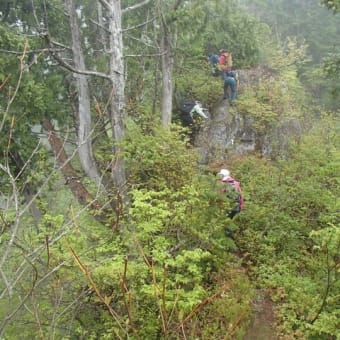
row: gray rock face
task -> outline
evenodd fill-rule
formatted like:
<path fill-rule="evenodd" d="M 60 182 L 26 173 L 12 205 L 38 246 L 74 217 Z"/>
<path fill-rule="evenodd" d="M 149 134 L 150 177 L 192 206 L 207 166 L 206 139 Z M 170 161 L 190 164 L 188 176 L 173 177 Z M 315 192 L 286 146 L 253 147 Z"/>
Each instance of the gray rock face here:
<path fill-rule="evenodd" d="M 211 111 L 209 119 L 200 129 L 195 139 L 194 145 L 197 149 L 201 157 L 201 163 L 206 164 L 225 159 L 228 152 L 233 152 L 241 155 L 255 153 L 255 152 L 263 157 L 274 157 L 280 155 L 287 147 L 288 138 L 299 138 L 302 132 L 302 125 L 298 118 L 284 118 L 264 134 L 257 131 L 254 118 L 242 116 L 237 109 L 237 104 L 231 107 L 228 101 L 221 98 L 220 102 L 215 104 L 215 108 Z M 260 69 L 255 69 L 251 70 L 243 70 L 239 72 L 241 80 L 240 96 L 242 93 L 242 88 L 249 85 L 253 85 L 261 81 L 262 78 L 267 76 L 268 70 Z"/>

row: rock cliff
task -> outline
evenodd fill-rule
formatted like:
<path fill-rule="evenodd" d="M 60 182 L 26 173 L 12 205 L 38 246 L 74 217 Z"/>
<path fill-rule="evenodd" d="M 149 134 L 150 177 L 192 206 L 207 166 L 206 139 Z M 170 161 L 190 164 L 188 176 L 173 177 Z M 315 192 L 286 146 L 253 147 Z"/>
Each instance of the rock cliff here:
<path fill-rule="evenodd" d="M 255 153 L 268 158 L 280 155 L 286 149 L 289 138 L 299 138 L 302 132 L 302 126 L 300 120 L 294 117 L 286 117 L 281 119 L 274 125 L 263 133 L 259 133 L 256 127 L 256 123 L 251 115 L 244 114 L 239 113 L 237 106 L 237 101 L 232 107 L 227 100 L 222 100 L 222 87 L 221 90 L 221 99 L 210 112 L 209 120 L 204 123 L 195 138 L 194 145 L 201 157 L 201 164 L 207 164 L 221 160 L 225 160 L 231 152 L 236 153 L 241 155 Z M 241 80 L 239 94 L 240 97 L 247 86 L 253 86 L 262 81 L 266 81 L 271 76 L 269 71 L 264 68 L 260 68 L 238 71 Z"/>

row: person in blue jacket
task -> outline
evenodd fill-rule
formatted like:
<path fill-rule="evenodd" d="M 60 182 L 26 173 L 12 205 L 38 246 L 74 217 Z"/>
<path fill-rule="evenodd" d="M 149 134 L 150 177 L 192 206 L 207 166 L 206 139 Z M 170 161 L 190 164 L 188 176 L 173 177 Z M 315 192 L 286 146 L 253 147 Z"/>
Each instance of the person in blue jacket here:
<path fill-rule="evenodd" d="M 217 77 L 217 76 L 221 75 L 221 72 L 219 68 L 219 55 L 212 53 L 210 53 L 209 56 L 209 62 L 212 68 L 213 76 Z"/>

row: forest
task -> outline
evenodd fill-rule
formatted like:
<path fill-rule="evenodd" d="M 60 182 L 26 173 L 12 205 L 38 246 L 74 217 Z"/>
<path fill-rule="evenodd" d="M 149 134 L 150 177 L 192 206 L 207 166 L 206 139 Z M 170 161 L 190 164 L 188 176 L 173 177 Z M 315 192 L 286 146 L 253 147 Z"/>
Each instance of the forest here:
<path fill-rule="evenodd" d="M 0 339 L 124 339 L 327 340 L 340 340 L 340 0 L 1 0 L 0 8 Z M 223 77 L 214 75 L 208 56 L 223 49 L 233 56 L 233 69 L 239 72 L 240 82 L 235 103 L 223 101 Z M 228 218 L 231 202 L 221 191 L 218 171 L 226 167 L 240 183 L 245 202 L 244 209 L 232 219 Z M 182 123 L 181 103 L 188 99 L 201 102 L 209 118 L 197 118 L 190 127 Z"/>

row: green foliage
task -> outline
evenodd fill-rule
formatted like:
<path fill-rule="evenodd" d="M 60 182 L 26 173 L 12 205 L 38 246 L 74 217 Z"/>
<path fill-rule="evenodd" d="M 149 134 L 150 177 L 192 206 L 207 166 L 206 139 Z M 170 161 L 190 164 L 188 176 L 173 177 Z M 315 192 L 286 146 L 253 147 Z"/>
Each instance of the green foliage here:
<path fill-rule="evenodd" d="M 213 52 L 218 52 L 220 48 L 226 48 L 233 54 L 234 64 L 235 68 L 240 68 L 257 64 L 262 53 L 261 46 L 263 41 L 262 37 L 270 32 L 267 26 L 258 22 L 253 16 L 246 14 L 244 10 L 234 1 L 210 1 L 206 3 L 206 9 L 207 17 L 206 28 L 203 34 L 204 46 L 206 53 Z"/>
<path fill-rule="evenodd" d="M 334 56 L 330 56 L 324 60 L 324 71 L 329 78 L 337 78 L 340 72 L 340 56 L 338 55 L 332 55 Z"/>
<path fill-rule="evenodd" d="M 20 295 L 27 289 L 34 288 L 34 297 L 26 302 L 27 310 L 36 309 L 40 311 L 37 317 L 41 325 L 37 334 L 45 334 L 60 324 L 69 324 L 72 331 L 66 334 L 61 330 L 53 330 L 56 336 L 64 337 L 85 336 L 89 338 L 112 338 L 112 334 L 124 335 L 126 331 L 132 338 L 156 338 L 161 334 L 176 337 L 179 331 L 179 323 L 183 321 L 187 332 L 196 332 L 200 328 L 209 331 L 204 322 L 195 330 L 190 321 L 191 312 L 204 300 L 217 293 L 224 284 L 222 277 L 217 280 L 212 277 L 229 258 L 228 250 L 236 246 L 225 237 L 226 213 L 229 207 L 218 197 L 216 178 L 198 173 L 197 155 L 180 138 L 181 130 L 164 131 L 156 128 L 147 136 L 135 125 L 131 123 L 126 140 L 126 160 L 134 170 L 128 180 L 131 187 L 131 207 L 126 219 L 122 223 L 124 227 L 114 234 L 100 225 L 89 215 L 83 213 L 66 192 L 60 192 L 54 196 L 56 204 L 43 207 L 48 210 L 41 220 L 35 235 L 29 230 L 22 230 L 18 235 L 21 243 L 13 253 L 13 257 L 8 266 L 17 268 L 22 250 L 31 247 L 39 256 L 40 262 L 30 270 L 32 277 L 37 270 L 42 277 L 32 287 L 32 281 L 27 280 L 15 291 Z M 221 320 L 228 314 L 232 323 L 243 313 L 250 298 L 247 292 L 249 286 L 244 279 L 239 278 L 235 269 L 235 294 L 222 297 L 220 301 L 229 300 L 220 315 Z M 28 338 L 24 324 L 8 325 L 6 334 L 10 337 L 20 331 L 23 338 Z M 17 316 L 26 323 L 36 320 L 29 312 L 23 311 Z M 103 301 L 113 308 L 117 316 L 117 321 L 112 317 Z M 73 310 L 67 306 L 74 301 L 82 302 Z M 208 303 L 209 311 L 214 311 L 220 305 Z M 6 315 L 4 304 L 0 304 L 1 316 Z M 51 326 L 46 320 L 56 320 Z M 8 216 L 7 220 L 10 224 L 13 220 Z M 238 280 L 245 285 L 237 284 Z"/>
<path fill-rule="evenodd" d="M 322 0 L 321 3 L 327 7 L 327 8 L 331 10 L 335 13 L 339 12 L 340 8 L 340 1 L 338 0 Z"/>
<path fill-rule="evenodd" d="M 41 46 L 39 36 L 34 36 L 28 39 L 14 30 L 12 26 L 2 23 L 0 27 L 0 40 L 3 50 L 0 56 L 0 79 L 1 83 L 0 110 L 1 132 L 0 137 L 1 153 L 8 163 L 9 171 L 12 176 L 16 178 L 18 186 L 24 185 L 23 192 L 32 193 L 34 186 L 39 187 L 46 178 L 46 173 L 51 167 L 47 151 L 42 145 L 39 134 L 41 128 L 39 124 L 46 117 L 52 117 L 56 119 L 60 117 L 65 118 L 65 107 L 61 99 L 55 96 L 63 94 L 63 90 L 56 85 L 61 83 L 61 77 L 54 72 L 44 72 L 44 67 L 49 68 L 42 55 L 38 57 L 39 65 L 28 63 L 29 51 Z"/>
<path fill-rule="evenodd" d="M 197 61 L 193 63 L 188 63 L 178 68 L 175 77 L 176 84 L 175 95 L 177 107 L 178 107 L 183 99 L 192 99 L 196 100 L 198 99 L 203 102 L 208 109 L 211 109 L 223 94 L 223 86 L 221 78 L 212 77 L 210 67 L 207 61 Z M 197 69 L 193 78 L 192 74 L 193 68 Z"/>
<path fill-rule="evenodd" d="M 158 40 L 159 22 L 150 23 L 138 31 L 139 18 L 152 18 L 160 8 L 151 4 L 123 14 L 124 25 L 129 28 L 129 37 L 125 36 L 127 74 L 127 133 L 122 142 L 128 175 L 126 186 L 130 200 L 115 232 L 98 222 L 93 214 L 78 206 L 45 149 L 35 148 L 39 138 L 31 129 L 45 117 L 59 121 L 58 127 L 70 128 L 70 111 L 66 98 L 74 89 L 63 75 L 50 66 L 44 54 L 39 55 L 38 63 L 21 75 L 18 56 L 26 62 L 25 47 L 38 50 L 46 46 L 38 37 L 26 40 L 5 22 L 13 23 L 15 11 L 1 7 L 0 43 L 2 48 L 14 53 L 0 55 L 1 102 L 0 107 L 2 126 L 1 142 L 5 159 L 1 164 L 1 210 L 1 259 L 9 248 L 10 254 L 1 269 L 1 282 L 0 321 L 17 311 L 5 326 L 4 339 L 54 338 L 67 339 L 79 338 L 94 339 L 130 338 L 134 339 L 185 338 L 243 338 L 251 311 L 250 304 L 256 294 L 252 285 L 258 285 L 269 289 L 277 306 L 279 330 L 284 336 L 324 339 L 338 336 L 339 248 L 339 132 L 335 113 L 320 116 L 320 127 L 310 121 L 310 132 L 300 142 L 292 141 L 282 159 L 272 161 L 250 157 L 241 158 L 233 165 L 233 171 L 242 184 L 246 199 L 246 209 L 231 222 L 225 216 L 231 205 L 219 192 L 219 181 L 198 164 L 198 155 L 188 144 L 184 130 L 174 124 L 169 131 L 159 127 L 157 113 L 159 82 Z M 232 1 L 197 1 L 184 1 L 177 11 L 172 10 L 173 1 L 159 1 L 169 28 L 178 30 L 174 69 L 177 101 L 184 97 L 200 99 L 211 109 L 222 93 L 221 79 L 212 78 L 206 58 L 209 51 L 225 47 L 233 52 L 236 67 L 255 65 L 260 60 L 266 60 L 271 71 L 259 86 L 245 89 L 236 106 L 242 115 L 253 118 L 257 132 L 264 134 L 283 118 L 300 117 L 301 104 L 305 104 L 301 85 L 297 79 L 298 69 L 303 65 L 306 47 L 299 39 L 287 38 L 283 52 L 270 42 L 268 26 L 247 15 Z M 106 70 L 107 58 L 100 52 L 103 47 L 92 24 L 87 20 L 96 11 L 95 2 L 84 2 L 84 30 L 88 39 L 86 46 L 87 63 L 99 70 Z M 69 35 L 59 0 L 46 4 L 51 36 L 68 45 Z M 106 113 L 103 109 L 95 147 L 96 158 L 105 165 L 113 160 L 110 137 L 105 130 Z M 106 81 L 95 79 L 89 84 L 100 100 L 105 103 L 111 95 L 106 88 Z M 32 1 L 21 1 L 15 10 L 33 24 Z M 254 282 L 250 282 L 247 273 L 240 269 L 239 259 L 229 253 L 236 249 L 236 243 Z M 336 59 L 326 60 L 325 70 L 330 76 L 338 71 Z M 32 197 L 31 187 L 40 195 L 27 205 L 22 198 L 26 195 Z M 322 69 L 313 69 L 309 79 L 316 84 Z M 33 202 L 43 216 L 33 216 L 29 210 Z M 234 230 L 235 242 L 225 236 L 225 228 Z M 15 101 L 8 105 L 17 85 L 18 91 Z M 287 18 L 278 16 L 280 23 L 291 25 Z M 130 57 L 143 54 L 154 55 L 150 57 Z M 11 288 L 5 279 L 15 283 Z M 15 163 L 20 157 L 24 165 Z M 130 0 L 124 6 L 134 5 Z M 279 1 L 276 9 L 285 3 Z"/>
<path fill-rule="evenodd" d="M 127 228 L 123 233 L 129 255 L 127 279 L 131 286 L 132 299 L 138 299 L 138 309 L 133 309 L 134 317 L 145 326 L 135 332 L 144 336 L 147 329 L 150 335 L 161 325 L 144 322 L 151 319 L 169 318 L 169 324 L 174 323 L 182 315 L 188 314 L 194 306 L 206 297 L 205 284 L 212 272 L 218 268 L 226 259 L 226 249 L 233 246 L 225 237 L 224 230 L 226 206 L 216 205 L 218 197 L 212 183 L 217 180 L 210 177 L 198 177 L 193 166 L 196 157 L 191 150 L 186 148 L 176 131 L 154 131 L 149 135 L 143 135 L 136 126 L 131 124 L 124 144 L 126 161 L 136 164 L 130 168 L 136 170 L 131 173 L 130 181 L 135 189 L 131 191 L 132 199 Z M 153 317 L 143 309 L 149 305 L 149 311 L 153 313 Z M 161 293 L 159 286 L 162 281 L 165 285 Z M 131 249 L 131 240 L 137 246 Z M 169 144 L 172 153 L 166 152 Z M 142 256 L 150 267 L 141 261 Z M 145 156 L 146 149 L 151 153 Z"/>
<path fill-rule="evenodd" d="M 323 72 L 325 73 L 327 81 L 327 84 L 330 89 L 329 91 L 331 94 L 335 103 L 338 103 L 340 99 L 340 87 L 338 81 L 338 80 L 340 76 L 340 55 L 339 53 L 337 54 L 331 55 L 324 59 L 323 64 Z M 335 110 L 337 107 L 337 105 L 335 105 Z"/>
<path fill-rule="evenodd" d="M 193 338 L 199 337 L 204 339 L 217 338 L 224 338 L 241 339 L 244 337 L 246 328 L 251 314 L 251 302 L 255 297 L 255 292 L 249 281 L 246 273 L 239 270 L 236 264 L 229 262 L 228 267 L 219 272 L 214 275 L 214 279 L 225 284 L 219 290 L 220 294 L 215 294 L 210 296 L 211 302 L 196 315 L 186 324 L 186 333 L 188 337 Z"/>
<path fill-rule="evenodd" d="M 336 301 L 339 288 L 337 255 L 339 248 L 339 217 L 337 197 L 339 196 L 339 161 L 340 163 L 338 128 L 335 120 L 325 117 L 323 123 L 319 122 L 299 144 L 292 147 L 289 158 L 282 162 L 271 162 L 248 158 L 239 169 L 244 190 L 247 194 L 245 211 L 240 216 L 245 227 L 240 230 L 241 237 L 240 244 L 247 256 L 249 265 L 253 267 L 252 273 L 262 285 L 272 290 L 272 297 L 277 303 L 281 334 L 291 334 L 298 338 L 308 335 L 312 338 L 318 335 L 325 338 L 338 336 L 337 331 L 338 324 L 336 320 L 338 316 Z"/>
<path fill-rule="evenodd" d="M 254 118 L 256 131 L 263 134 L 268 129 L 270 125 L 278 121 L 277 113 L 272 106 L 268 99 L 270 98 L 268 89 L 272 90 L 272 87 L 268 84 L 256 89 L 257 93 L 254 93 L 251 89 L 247 89 L 242 95 L 238 101 L 238 108 L 241 114 L 252 117 Z"/>
<path fill-rule="evenodd" d="M 181 141 L 181 134 L 183 131 L 175 126 L 173 132 L 161 128 L 156 126 L 146 135 L 142 129 L 130 121 L 128 125 L 125 139 L 123 143 L 126 161 L 131 172 L 131 178 L 133 185 L 138 185 L 138 187 L 155 188 L 178 188 L 185 184 L 195 171 L 193 164 L 198 160 L 198 155 L 192 150 L 188 149 L 185 141 Z"/>
<path fill-rule="evenodd" d="M 279 44 L 285 48 L 287 45 L 286 39 L 290 37 L 296 40 L 298 45 L 305 45 L 307 60 L 299 65 L 298 73 L 305 86 L 311 90 L 311 98 L 315 100 L 317 106 L 321 104 L 333 110 L 339 102 L 338 97 L 331 98 L 330 94 L 338 91 L 337 83 L 329 79 L 325 79 L 319 72 L 315 72 L 320 66 L 325 58 L 332 54 L 339 54 L 339 45 L 335 43 L 338 39 L 338 34 L 340 22 L 338 15 L 333 15 L 332 12 L 320 6 L 320 1 L 312 1 L 307 0 L 295 1 L 277 0 L 274 7 L 272 1 L 265 0 L 240 1 L 245 4 L 249 11 L 266 22 L 272 29 L 273 36 Z M 338 10 L 337 1 L 327 1 L 321 1 L 327 7 L 336 11 Z"/>
<path fill-rule="evenodd" d="M 156 337 L 160 334 L 176 335 L 179 322 L 184 321 L 184 328 L 187 335 L 203 334 L 207 336 L 229 333 L 241 338 L 251 311 L 249 305 L 254 293 L 243 274 L 231 271 L 221 278 L 216 279 L 230 258 L 227 250 L 233 248 L 232 242 L 224 236 L 226 206 L 217 193 L 218 181 L 210 175 L 198 175 L 194 161 L 185 161 L 194 151 L 184 147 L 177 131 L 155 131 L 145 136 L 136 125 L 131 124 L 126 143 L 126 158 L 137 170 L 131 173 L 131 207 L 123 228 L 117 235 L 112 235 L 85 216 L 78 218 L 66 229 L 65 216 L 47 214 L 40 225 L 41 244 L 47 243 L 44 234 L 54 239 L 67 230 L 67 243 L 62 239 L 50 246 L 48 261 L 47 251 L 40 257 L 54 268 L 67 261 L 58 271 L 58 275 L 39 294 L 48 293 L 52 286 L 57 297 L 66 286 L 68 292 L 54 313 L 62 313 L 66 301 L 81 292 L 86 295 L 81 307 L 77 309 L 77 322 L 73 322 L 74 335 L 105 338 L 120 331 L 86 277 L 71 259 L 68 243 L 80 257 L 80 261 L 87 267 L 95 285 L 102 297 L 112 305 L 132 337 Z M 292 146 L 289 161 L 275 162 L 249 157 L 234 168 L 243 186 L 246 197 L 246 209 L 234 221 L 237 240 L 256 282 L 272 291 L 272 299 L 277 302 L 281 333 L 294 333 L 297 338 L 303 334 L 327 336 L 337 334 L 336 293 L 338 287 L 336 261 L 338 245 L 337 206 L 335 197 L 339 194 L 337 171 L 339 163 L 338 134 L 331 117 L 324 117 L 324 125 L 317 128 L 298 145 Z M 231 289 L 222 289 L 222 293 L 192 315 L 191 312 L 221 289 L 224 280 L 231 280 Z M 52 303 L 39 297 L 41 311 L 49 319 Z M 62 314 L 58 322 L 66 322 L 68 314 Z M 168 143 L 176 157 L 163 146 Z M 145 150 L 152 151 L 144 158 L 140 156 Z M 29 315 L 21 314 L 21 319 L 30 320 Z M 171 175 L 163 172 L 172 168 Z M 327 277 L 331 284 L 326 288 Z M 151 164 L 157 164 L 157 169 L 152 168 Z M 178 180 L 183 173 L 185 180 Z M 166 320 L 166 329 L 162 320 Z"/>

